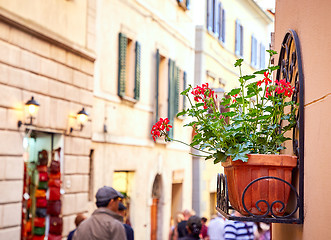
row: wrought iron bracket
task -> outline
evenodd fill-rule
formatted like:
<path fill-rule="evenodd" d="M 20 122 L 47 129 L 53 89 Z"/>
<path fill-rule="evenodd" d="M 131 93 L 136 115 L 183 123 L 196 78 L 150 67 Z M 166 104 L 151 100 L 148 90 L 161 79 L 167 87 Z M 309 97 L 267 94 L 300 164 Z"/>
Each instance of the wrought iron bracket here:
<path fill-rule="evenodd" d="M 289 30 L 286 34 L 282 43 L 278 64 L 280 68 L 277 71 L 277 79 L 285 79 L 295 87 L 292 99 L 295 102 L 299 103 L 299 108 L 296 115 L 297 124 L 293 131 L 293 152 L 298 158 L 298 162 L 297 166 L 293 171 L 293 175 L 298 176 L 298 181 L 295 185 L 295 187 L 290 183 L 279 178 L 268 176 L 257 178 L 247 185 L 242 195 L 242 202 L 246 211 L 250 216 L 239 217 L 230 215 L 229 210 L 233 209 L 230 205 L 227 184 L 227 179 L 225 175 L 219 173 L 217 180 L 217 204 L 216 209 L 226 218 L 230 220 L 275 223 L 283 223 L 302 224 L 304 220 L 304 165 L 304 79 L 302 67 L 300 45 L 298 36 L 294 30 Z M 291 195 L 295 203 L 289 214 L 285 214 L 282 216 L 277 216 L 272 213 L 272 206 L 277 203 L 283 206 L 285 204 L 279 201 L 275 201 L 269 205 L 265 200 L 262 199 L 256 202 L 257 209 L 261 202 L 267 205 L 268 209 L 264 215 L 255 215 L 249 212 L 244 203 L 245 194 L 248 188 L 257 181 L 270 180 L 270 179 L 283 182 L 291 188 Z"/>

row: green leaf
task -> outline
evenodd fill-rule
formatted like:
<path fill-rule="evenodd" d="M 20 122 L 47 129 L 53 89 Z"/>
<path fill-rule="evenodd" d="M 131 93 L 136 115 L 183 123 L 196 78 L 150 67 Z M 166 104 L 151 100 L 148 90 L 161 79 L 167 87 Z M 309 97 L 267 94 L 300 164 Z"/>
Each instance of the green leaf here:
<path fill-rule="evenodd" d="M 243 59 L 237 59 L 234 65 L 236 67 L 241 66 L 243 61 Z"/>
<path fill-rule="evenodd" d="M 191 88 L 190 87 L 181 92 L 181 95 L 187 95 L 187 94 L 190 90 Z"/>
<path fill-rule="evenodd" d="M 252 79 L 256 77 L 255 75 L 246 75 L 242 77 L 243 79 L 248 80 Z"/>
<path fill-rule="evenodd" d="M 273 50 L 269 49 L 271 50 L 266 50 L 266 53 L 267 51 L 270 55 L 271 56 L 275 55 L 276 53 L 277 55 L 277 52 Z"/>
<path fill-rule="evenodd" d="M 186 114 L 187 113 L 186 110 L 184 110 L 182 111 L 178 113 L 177 113 L 176 117 L 178 117 Z"/>
<path fill-rule="evenodd" d="M 272 71 L 276 70 L 280 68 L 279 66 L 270 66 L 272 67 L 267 67 Z"/>
<path fill-rule="evenodd" d="M 241 89 L 239 88 L 235 88 L 237 89 L 233 89 L 227 94 L 231 96 L 232 96 L 240 93 Z"/>
<path fill-rule="evenodd" d="M 264 70 L 260 70 L 253 73 L 254 74 L 265 74 L 263 73 L 269 70 L 267 69 L 262 69 Z"/>

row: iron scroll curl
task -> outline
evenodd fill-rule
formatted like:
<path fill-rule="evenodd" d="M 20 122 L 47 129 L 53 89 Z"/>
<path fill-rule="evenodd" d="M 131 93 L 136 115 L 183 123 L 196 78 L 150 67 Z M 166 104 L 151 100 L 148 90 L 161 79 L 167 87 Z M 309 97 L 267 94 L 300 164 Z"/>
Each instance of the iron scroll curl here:
<path fill-rule="evenodd" d="M 255 217 L 260 218 L 267 217 L 269 213 L 269 211 L 271 215 L 276 218 L 288 218 L 294 215 L 299 207 L 299 196 L 294 186 L 288 182 L 280 178 L 271 176 L 265 176 L 256 179 L 249 183 L 244 190 L 242 196 L 242 203 L 245 210 L 249 215 Z M 255 204 L 256 208 L 261 212 L 262 212 L 259 206 L 260 203 L 263 203 L 267 205 L 267 209 L 266 213 L 262 215 L 258 215 L 254 214 L 248 210 L 245 204 L 245 195 L 248 189 L 255 183 L 262 180 L 268 180 L 270 179 L 277 180 L 282 182 L 288 185 L 292 190 L 295 194 L 296 198 L 296 203 L 297 203 L 295 208 L 290 214 L 281 216 L 277 216 L 273 211 L 273 206 L 276 204 L 281 204 L 282 206 L 280 212 L 285 211 L 285 205 L 283 201 L 277 200 L 274 201 L 270 204 L 265 200 L 262 199 L 257 201 Z"/>

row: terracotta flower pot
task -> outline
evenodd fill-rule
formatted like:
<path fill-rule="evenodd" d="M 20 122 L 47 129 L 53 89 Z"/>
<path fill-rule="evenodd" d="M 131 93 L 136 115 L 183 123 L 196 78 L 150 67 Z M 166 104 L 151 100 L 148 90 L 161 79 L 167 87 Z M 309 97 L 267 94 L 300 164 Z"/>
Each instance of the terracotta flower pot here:
<path fill-rule="evenodd" d="M 277 155 L 255 154 L 248 154 L 248 162 L 237 161 L 233 161 L 229 158 L 221 164 L 224 168 L 224 172 L 227 177 L 227 182 L 229 199 L 231 206 L 242 214 L 246 216 L 250 215 L 245 209 L 242 202 L 242 196 L 245 189 L 252 181 L 258 178 L 268 176 L 279 178 L 291 184 L 292 176 L 292 170 L 297 164 L 297 157 L 289 155 Z M 255 182 L 248 187 L 244 196 L 244 201 L 246 209 L 251 213 L 255 215 L 269 215 L 282 216 L 285 212 L 291 189 L 289 185 L 279 180 L 270 178 L 266 178 Z M 280 202 L 284 203 L 284 207 L 281 203 Z"/>

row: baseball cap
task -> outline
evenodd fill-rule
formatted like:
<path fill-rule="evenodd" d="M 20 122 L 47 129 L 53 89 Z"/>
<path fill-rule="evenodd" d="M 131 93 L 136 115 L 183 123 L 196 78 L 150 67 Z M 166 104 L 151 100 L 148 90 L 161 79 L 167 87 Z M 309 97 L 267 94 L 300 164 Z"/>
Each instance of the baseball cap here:
<path fill-rule="evenodd" d="M 96 194 L 96 201 L 98 202 L 102 202 L 107 201 L 111 199 L 118 198 L 123 198 L 123 195 L 119 192 L 114 189 L 114 188 L 107 186 L 105 186 L 99 189 L 98 190 Z"/>
<path fill-rule="evenodd" d="M 192 216 L 188 219 L 187 224 L 187 225 L 191 231 L 195 234 L 199 234 L 200 231 L 202 226 L 201 222 L 201 218 L 197 216 Z"/>

